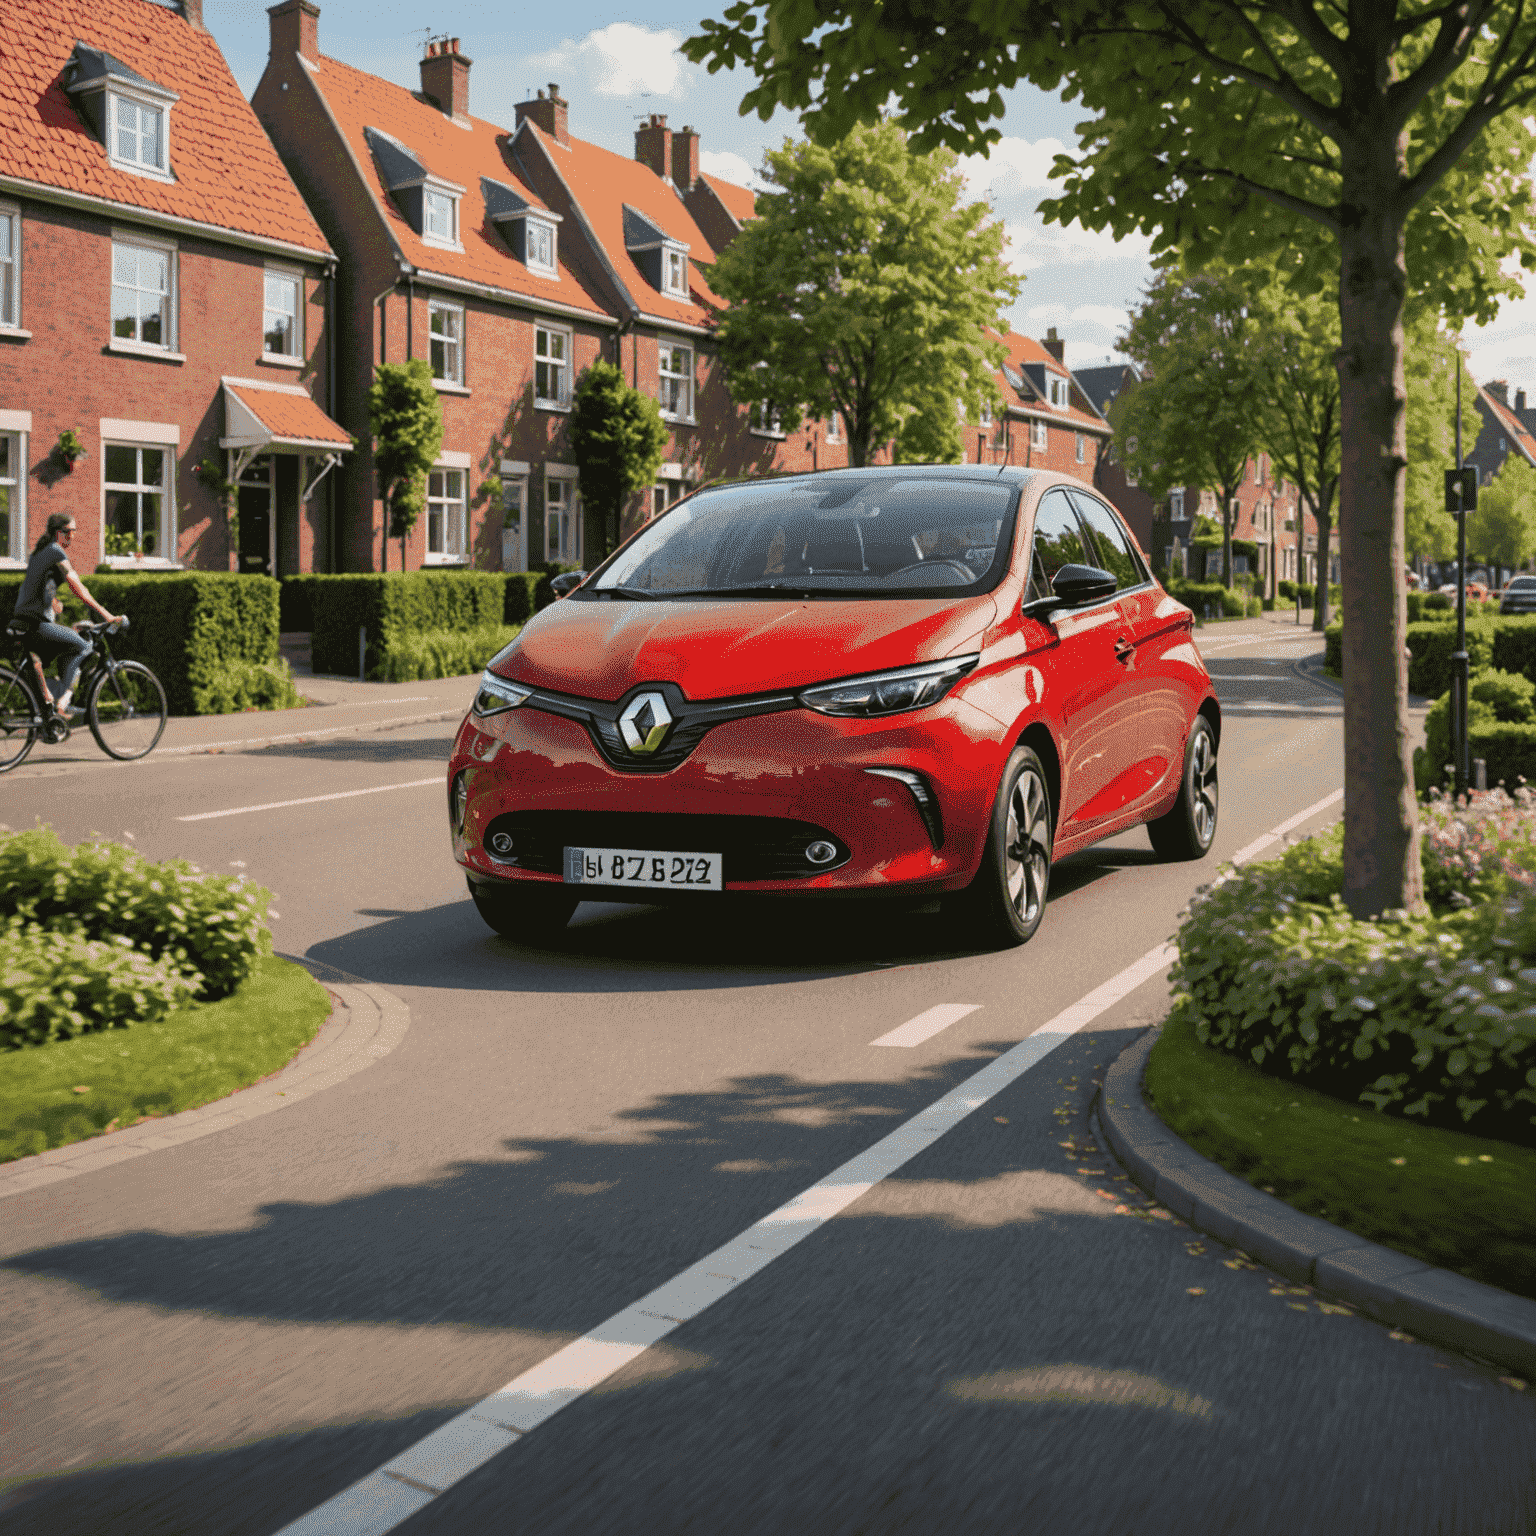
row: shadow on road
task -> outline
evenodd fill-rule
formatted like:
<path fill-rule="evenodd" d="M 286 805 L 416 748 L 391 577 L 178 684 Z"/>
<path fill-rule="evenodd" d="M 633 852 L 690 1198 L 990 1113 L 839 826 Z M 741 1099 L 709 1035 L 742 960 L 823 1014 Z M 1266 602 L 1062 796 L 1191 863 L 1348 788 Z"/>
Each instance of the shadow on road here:
<path fill-rule="evenodd" d="M 285 742 L 262 748 L 258 755 L 265 758 L 282 757 L 352 763 L 438 762 L 446 764 L 451 754 L 453 736 L 450 728 L 447 734 L 439 737 L 401 739 L 389 734 L 334 738 L 312 742 Z"/>

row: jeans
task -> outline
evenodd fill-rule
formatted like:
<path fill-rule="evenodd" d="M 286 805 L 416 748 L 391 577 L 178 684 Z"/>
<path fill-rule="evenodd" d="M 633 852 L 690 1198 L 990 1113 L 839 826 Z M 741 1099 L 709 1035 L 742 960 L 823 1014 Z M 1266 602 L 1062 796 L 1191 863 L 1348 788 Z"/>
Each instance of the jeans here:
<path fill-rule="evenodd" d="M 34 649 L 43 658 L 45 665 L 56 657 L 62 658 L 58 690 L 55 697 L 72 690 L 81 665 L 92 649 L 92 642 L 67 626 L 45 621 L 39 625 L 29 641 L 29 648 Z"/>

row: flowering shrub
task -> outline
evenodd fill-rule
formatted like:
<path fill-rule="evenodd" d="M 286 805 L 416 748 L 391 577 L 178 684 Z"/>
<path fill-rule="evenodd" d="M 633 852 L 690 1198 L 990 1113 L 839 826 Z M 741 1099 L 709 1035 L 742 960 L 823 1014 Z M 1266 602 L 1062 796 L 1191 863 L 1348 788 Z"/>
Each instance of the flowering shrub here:
<path fill-rule="evenodd" d="M 66 847 L 49 827 L 17 833 L 0 831 L 0 924 L 10 930 L 27 923 L 96 940 L 126 940 L 132 948 L 196 978 L 201 997 L 213 999 L 230 993 L 252 972 L 258 958 L 271 953 L 270 933 L 264 923 L 271 893 L 241 877 L 205 875 L 183 859 L 153 863 L 128 847 L 101 841 Z"/>
<path fill-rule="evenodd" d="M 1177 936 L 1176 1009 L 1192 1021 L 1201 1042 L 1247 1057 L 1263 1070 L 1340 1098 L 1536 1146 L 1536 891 L 1526 879 L 1487 869 L 1475 843 L 1453 844 L 1463 833 L 1446 831 L 1447 847 L 1435 853 L 1436 866 L 1479 894 L 1492 887 L 1501 893 L 1442 915 L 1390 915 L 1371 922 L 1354 919 L 1342 904 L 1342 833 L 1338 830 L 1292 847 L 1277 861 L 1248 865 L 1198 892 Z M 1483 835 L 1480 822 L 1465 834 L 1470 839 Z"/>
<path fill-rule="evenodd" d="M 1512 795 L 1500 788 L 1470 795 L 1460 802 L 1432 788 L 1421 816 L 1422 863 L 1427 901 L 1437 910 L 1452 909 L 1529 889 L 1536 881 L 1536 792 L 1522 785 Z"/>
<path fill-rule="evenodd" d="M 190 1002 L 200 987 L 201 976 L 183 969 L 171 958 L 154 959 L 134 947 L 128 938 L 93 940 L 74 930 L 53 930 L 13 920 L 0 934 L 0 1047 L 14 1049 L 144 1020 L 153 1021 Z"/>

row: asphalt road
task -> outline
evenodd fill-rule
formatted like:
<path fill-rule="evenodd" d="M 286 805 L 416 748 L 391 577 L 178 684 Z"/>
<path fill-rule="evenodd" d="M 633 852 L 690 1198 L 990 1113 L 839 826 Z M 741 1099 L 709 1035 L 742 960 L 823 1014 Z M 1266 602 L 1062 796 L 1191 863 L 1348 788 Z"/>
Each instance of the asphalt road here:
<path fill-rule="evenodd" d="M 112 771 L 60 761 L 0 787 L 6 822 L 51 821 L 68 840 L 96 830 L 218 870 L 236 863 L 278 892 L 277 947 L 393 990 L 412 1010 L 404 1042 L 368 1070 L 277 1114 L 0 1204 L 0 1533 L 271 1533 L 299 1517 L 782 1205 L 1169 937 L 1184 901 L 1221 860 L 1340 785 L 1338 696 L 1291 665 L 1317 646 L 1267 621 L 1201 632 L 1225 708 L 1221 825 L 1210 861 L 1161 866 L 1139 831 L 1062 862 L 1040 935 L 1005 955 L 946 950 L 930 918 L 862 908 L 737 907 L 702 898 L 697 911 L 582 906 L 563 947 L 532 951 L 485 931 L 447 854 L 442 774 L 453 726 L 440 721 L 214 756 L 160 756 Z M 1103 1066 L 1163 1010 L 1167 983 L 1154 977 L 797 1246 L 399 1526 L 401 1532 L 916 1532 L 937 1531 L 1530 1533 L 1536 1526 L 1536 1404 L 1483 1369 L 1322 1305 L 1155 1211 L 1087 1141 L 1086 1107 Z M 875 1048 L 877 1037 L 944 1003 L 974 1009 L 912 1049 Z"/>

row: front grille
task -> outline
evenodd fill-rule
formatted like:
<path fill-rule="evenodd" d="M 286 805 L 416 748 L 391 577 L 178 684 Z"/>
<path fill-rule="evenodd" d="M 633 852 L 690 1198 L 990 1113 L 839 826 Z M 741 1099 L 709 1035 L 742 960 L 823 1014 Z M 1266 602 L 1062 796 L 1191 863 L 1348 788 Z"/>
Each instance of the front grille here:
<path fill-rule="evenodd" d="M 508 812 L 494 818 L 486 830 L 486 849 L 499 864 L 550 874 L 564 873 L 563 848 L 570 846 L 723 854 L 723 881 L 730 882 L 807 878 L 846 864 L 852 853 L 840 839 L 824 828 L 798 820 L 732 815 L 557 811 Z M 815 841 L 830 841 L 838 849 L 837 859 L 816 866 L 805 857 L 805 849 Z M 510 854 L 491 850 L 490 838 L 509 833 L 513 841 Z"/>

